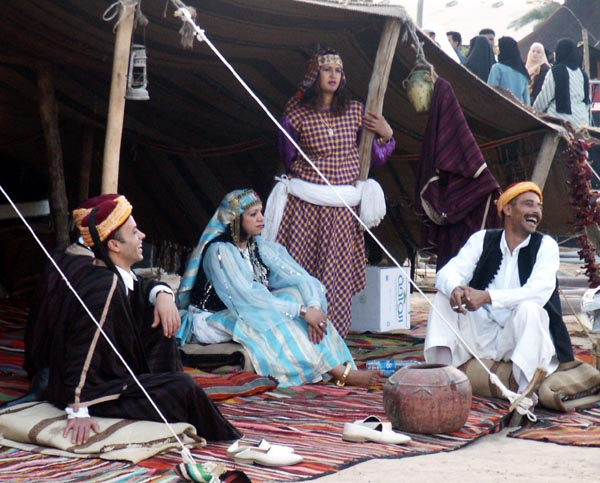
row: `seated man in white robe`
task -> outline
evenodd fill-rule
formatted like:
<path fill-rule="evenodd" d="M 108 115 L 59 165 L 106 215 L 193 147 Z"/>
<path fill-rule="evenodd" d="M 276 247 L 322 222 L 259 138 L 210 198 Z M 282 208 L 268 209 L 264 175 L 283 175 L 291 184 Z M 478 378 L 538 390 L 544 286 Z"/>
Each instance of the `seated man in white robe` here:
<path fill-rule="evenodd" d="M 508 187 L 497 202 L 497 209 L 503 220 L 504 230 L 483 230 L 473 234 L 457 255 L 438 272 L 436 280 L 437 292 L 428 322 L 425 346 L 426 361 L 452 365 L 458 367 L 473 357 L 445 321 L 452 325 L 479 358 L 497 361 L 512 361 L 514 378 L 521 393 L 528 386 L 539 367 L 549 374 L 557 369 L 559 362 L 573 361 L 573 353 L 570 338 L 562 318 L 556 280 L 559 263 L 558 245 L 551 237 L 535 232 L 542 218 L 542 192 L 533 182 L 522 182 Z"/>

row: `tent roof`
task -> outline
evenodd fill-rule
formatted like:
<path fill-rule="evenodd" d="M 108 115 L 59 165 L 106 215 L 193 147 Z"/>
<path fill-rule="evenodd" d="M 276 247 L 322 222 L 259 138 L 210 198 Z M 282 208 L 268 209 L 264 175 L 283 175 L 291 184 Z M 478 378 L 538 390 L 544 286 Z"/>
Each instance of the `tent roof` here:
<path fill-rule="evenodd" d="M 524 59 L 526 59 L 529 48 L 533 42 L 541 42 L 549 51 L 554 51 L 557 43 L 561 38 L 569 38 L 578 43 L 582 41 L 582 28 L 588 29 L 588 41 L 590 49 L 590 56 L 593 60 L 591 72 L 593 78 L 599 76 L 595 63 L 600 61 L 600 3 L 596 0 L 566 0 L 564 4 L 549 18 L 532 32 L 519 41 L 519 47 Z"/>
<path fill-rule="evenodd" d="M 165 0 L 144 0 L 141 5 L 150 25 L 135 30 L 134 42 L 147 45 L 150 101 L 126 103 L 119 189 L 133 201 L 136 219 L 155 243 L 166 241 L 192 246 L 225 192 L 250 185 L 266 198 L 274 175 L 284 171 L 276 151 L 276 128 L 207 46 L 196 42 L 192 50 L 183 50 L 179 43 L 180 20 L 174 18 L 171 6 L 165 11 Z M 0 54 L 2 113 L 0 120 L 0 155 L 7 170 L 0 175 L 1 182 L 21 201 L 47 196 L 46 151 L 40 122 L 35 62 L 46 61 L 53 66 L 70 209 L 78 204 L 79 174 L 86 131 L 93 134 L 91 195 L 99 193 L 104 137 L 114 48 L 113 22 L 102 21 L 102 15 L 111 2 L 104 0 L 4 0 L 0 28 Z M 198 22 L 209 38 L 277 117 L 302 78 L 306 61 L 317 44 L 334 46 L 341 51 L 350 88 L 357 99 L 365 99 L 382 26 L 387 16 L 406 19 L 406 12 L 399 6 L 343 6 L 327 1 L 261 0 L 187 0 L 198 12 Z M 542 138 L 554 128 L 485 84 L 450 58 L 419 30 L 427 59 L 434 65 L 437 73 L 451 82 L 477 141 L 482 145 L 486 159 L 502 185 L 530 176 Z M 415 113 L 401 84 L 414 66 L 415 52 L 409 42 L 401 41 L 396 51 L 383 111 L 397 135 L 397 150 L 391 163 L 371 172 L 383 185 L 388 204 L 388 216 L 377 232 L 395 254 L 402 254 L 419 239 L 419 223 L 413 212 L 415 172 L 428 116 Z M 552 168 L 559 175 L 546 186 L 558 194 L 549 221 L 556 227 L 566 227 L 564 178 L 561 165 Z"/>

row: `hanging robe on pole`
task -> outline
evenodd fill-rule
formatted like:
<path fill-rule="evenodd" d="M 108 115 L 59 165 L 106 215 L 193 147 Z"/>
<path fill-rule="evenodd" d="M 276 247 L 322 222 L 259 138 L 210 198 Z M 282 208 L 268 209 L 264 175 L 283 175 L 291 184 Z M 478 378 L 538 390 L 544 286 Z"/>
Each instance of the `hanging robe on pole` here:
<path fill-rule="evenodd" d="M 54 87 L 50 63 L 41 61 L 36 63 L 37 78 L 40 100 L 40 115 L 46 144 L 49 170 L 50 192 L 50 204 L 55 232 L 56 248 L 65 247 L 69 244 L 68 216 L 68 203 L 66 193 L 63 163 L 63 155 L 59 129 L 58 113 L 54 91 Z"/>
<path fill-rule="evenodd" d="M 135 0 L 122 0 L 120 10 L 115 41 L 113 65 L 107 124 L 104 150 L 102 184 L 101 193 L 118 193 L 119 162 L 125 105 L 125 99 L 130 52 L 130 48 L 135 14 Z"/>
<path fill-rule="evenodd" d="M 388 18 L 385 23 L 382 31 L 371 78 L 369 83 L 366 107 L 366 111 L 379 115 L 383 114 L 382 113 L 384 99 L 387 88 L 391 67 L 402 24 L 400 20 Z M 374 139 L 375 134 L 368 130 L 363 130 L 359 150 L 359 155 L 361 162 L 361 166 L 359 180 L 366 180 L 370 169 L 372 144 Z"/>

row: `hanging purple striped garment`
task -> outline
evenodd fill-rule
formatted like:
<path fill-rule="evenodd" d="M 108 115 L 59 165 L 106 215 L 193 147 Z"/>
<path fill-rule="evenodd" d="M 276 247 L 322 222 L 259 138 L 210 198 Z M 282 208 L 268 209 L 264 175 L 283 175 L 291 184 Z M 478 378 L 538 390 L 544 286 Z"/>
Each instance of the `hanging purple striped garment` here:
<path fill-rule="evenodd" d="M 500 194 L 500 187 L 495 177 L 489 168 L 470 129 L 450 83 L 442 78 L 438 78 L 435 85 L 417 174 L 416 191 L 416 204 L 418 213 L 423 215 L 422 236 L 422 248 L 430 249 L 438 255 L 437 270 L 441 269 L 450 259 L 456 255 L 472 234 L 481 229 L 498 227 L 502 224 L 496 210 L 495 203 Z"/>

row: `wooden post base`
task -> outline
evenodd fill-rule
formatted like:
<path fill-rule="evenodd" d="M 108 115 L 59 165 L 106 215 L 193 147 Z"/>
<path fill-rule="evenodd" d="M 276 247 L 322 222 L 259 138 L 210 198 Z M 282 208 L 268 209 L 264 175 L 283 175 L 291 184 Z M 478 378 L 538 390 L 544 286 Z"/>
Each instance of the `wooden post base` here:
<path fill-rule="evenodd" d="M 512 415 L 508 425 L 508 427 L 514 427 L 521 426 L 523 415 L 519 413 L 516 409 L 521 401 L 526 397 L 530 397 L 537 392 L 540 386 L 546 377 L 547 374 L 545 370 L 538 368 L 529 384 L 521 396 L 514 401 L 511 405 L 509 409 L 512 413 Z"/>

